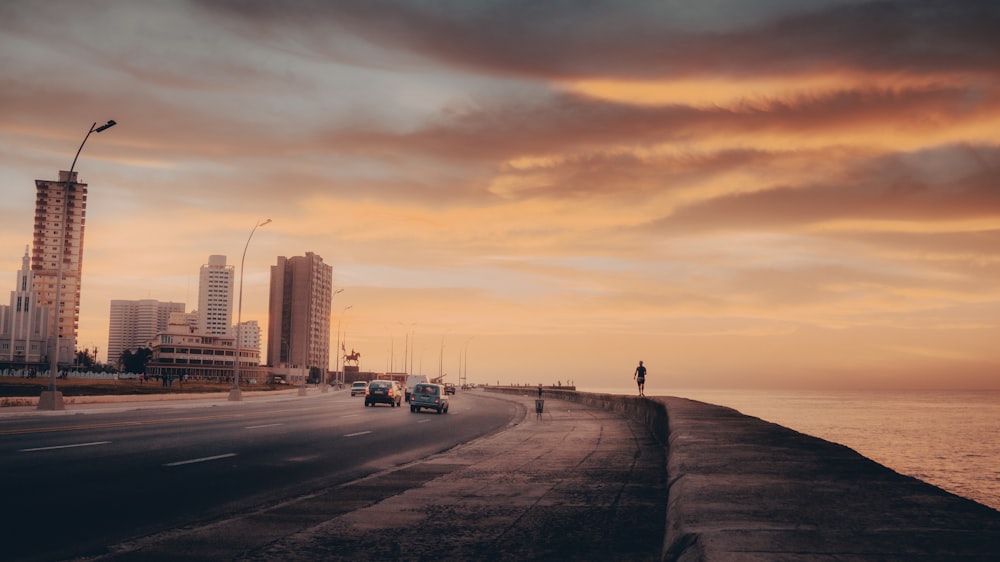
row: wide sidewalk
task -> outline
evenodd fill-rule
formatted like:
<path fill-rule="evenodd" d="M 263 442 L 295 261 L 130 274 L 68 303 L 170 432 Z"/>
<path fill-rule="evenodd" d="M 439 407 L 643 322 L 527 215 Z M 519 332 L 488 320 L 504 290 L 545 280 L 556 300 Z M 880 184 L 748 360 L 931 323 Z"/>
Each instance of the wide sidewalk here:
<path fill-rule="evenodd" d="M 594 560 L 660 560 L 665 528 L 666 475 L 664 450 L 644 428 L 616 414 L 566 401 L 546 399 L 542 415 L 535 414 L 535 396 L 508 396 L 476 393 L 478 398 L 510 401 L 517 409 L 514 423 L 507 429 L 399 469 L 436 473 L 424 484 L 339 515 L 309 529 L 291 535 L 246 555 L 245 560 Z M 348 485 L 361 489 L 378 484 L 388 474 Z"/>

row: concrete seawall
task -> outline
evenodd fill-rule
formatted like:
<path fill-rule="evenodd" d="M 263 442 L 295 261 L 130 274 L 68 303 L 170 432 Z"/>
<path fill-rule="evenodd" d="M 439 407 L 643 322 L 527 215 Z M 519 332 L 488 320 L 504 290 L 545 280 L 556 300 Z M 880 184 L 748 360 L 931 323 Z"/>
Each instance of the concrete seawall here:
<path fill-rule="evenodd" d="M 849 448 L 746 415 L 729 408 L 673 397 L 640 398 L 629 396 L 585 393 L 546 388 L 542 397 L 570 401 L 614 411 L 646 425 L 657 440 L 666 446 L 668 495 L 662 559 L 671 561 L 734 560 L 1000 560 L 1000 512 L 894 471 L 864 457 Z M 523 395 L 538 392 L 530 387 L 490 387 L 490 391 Z"/>

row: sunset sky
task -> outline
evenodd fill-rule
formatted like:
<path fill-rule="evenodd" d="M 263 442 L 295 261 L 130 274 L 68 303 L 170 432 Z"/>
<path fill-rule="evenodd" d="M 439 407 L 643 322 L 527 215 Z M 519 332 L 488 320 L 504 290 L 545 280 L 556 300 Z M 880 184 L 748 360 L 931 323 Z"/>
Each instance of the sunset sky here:
<path fill-rule="evenodd" d="M 667 394 L 682 387 L 891 388 L 1000 388 L 1000 2 L 947 0 L 475 1 L 54 1 L 5 0 L 0 6 L 0 292 L 10 291 L 32 235 L 36 179 L 58 179 L 93 122 L 117 121 L 119 126 L 89 138 L 75 170 L 89 192 L 79 344 L 106 352 L 110 299 L 153 299 L 197 305 L 198 271 L 211 254 L 224 254 L 235 265 L 257 220 L 274 220 L 255 233 L 246 256 L 242 318 L 266 325 L 269 268 L 278 257 L 317 252 L 334 271 L 332 334 L 343 331 L 366 371 L 402 370 L 404 349 L 412 344 L 414 370 L 437 375 L 439 362 L 455 383 L 464 352 L 470 383 L 575 383 L 583 389 L 628 386 L 639 359 L 649 366 L 649 394 Z"/>

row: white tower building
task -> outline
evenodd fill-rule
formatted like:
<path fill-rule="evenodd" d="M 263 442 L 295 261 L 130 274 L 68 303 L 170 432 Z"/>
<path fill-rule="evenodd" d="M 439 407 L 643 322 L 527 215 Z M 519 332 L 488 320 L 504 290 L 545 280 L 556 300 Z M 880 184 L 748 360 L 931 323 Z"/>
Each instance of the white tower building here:
<path fill-rule="evenodd" d="M 199 281 L 198 320 L 198 332 L 207 335 L 230 335 L 233 324 L 233 303 L 235 273 L 234 266 L 226 265 L 226 255 L 210 255 L 208 264 L 201 266 Z"/>
<path fill-rule="evenodd" d="M 33 275 L 30 266 L 30 258 L 26 247 L 21 269 L 17 274 L 15 289 L 10 293 L 10 306 L 0 305 L 0 366 L 17 369 L 33 366 L 44 368 L 50 348 L 49 311 L 39 304 L 32 286 Z"/>
<path fill-rule="evenodd" d="M 242 321 L 239 332 L 240 336 L 240 350 L 254 350 L 257 352 L 258 362 L 261 348 L 261 329 L 257 320 Z"/>

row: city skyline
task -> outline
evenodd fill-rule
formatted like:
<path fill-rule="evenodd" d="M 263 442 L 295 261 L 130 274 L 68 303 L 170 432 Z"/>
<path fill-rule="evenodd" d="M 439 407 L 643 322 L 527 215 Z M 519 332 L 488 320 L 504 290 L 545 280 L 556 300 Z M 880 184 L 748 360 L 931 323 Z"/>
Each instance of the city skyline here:
<path fill-rule="evenodd" d="M 88 189 L 78 348 L 106 347 L 110 300 L 155 299 L 198 307 L 198 270 L 207 255 L 225 255 L 236 269 L 253 225 L 272 218 L 246 248 L 242 320 L 267 325 L 269 268 L 277 257 L 314 252 L 333 268 L 332 333 L 343 331 L 369 371 L 398 370 L 407 351 L 416 370 L 436 374 L 440 356 L 453 383 L 466 355 L 470 381 L 538 384 L 572 380 L 583 389 L 625 386 L 640 359 L 649 367 L 647 394 L 669 393 L 672 387 L 1000 388 L 1000 187 L 999 8 L 990 2 L 836 0 L 681 3 L 644 1 L 572 3 L 478 2 L 439 4 L 384 0 L 361 3 L 294 1 L 36 2 L 16 0 L 0 4 L 0 45 L 5 68 L 0 96 L 0 279 L 14 279 L 32 232 L 36 180 L 58 180 L 91 123 L 115 119 L 119 125 L 89 139 L 73 171 Z"/>

